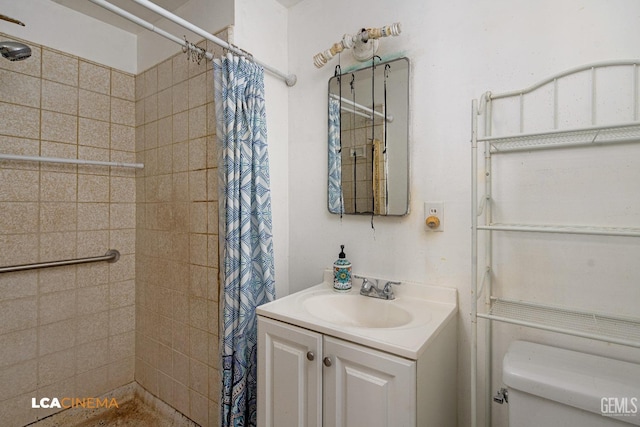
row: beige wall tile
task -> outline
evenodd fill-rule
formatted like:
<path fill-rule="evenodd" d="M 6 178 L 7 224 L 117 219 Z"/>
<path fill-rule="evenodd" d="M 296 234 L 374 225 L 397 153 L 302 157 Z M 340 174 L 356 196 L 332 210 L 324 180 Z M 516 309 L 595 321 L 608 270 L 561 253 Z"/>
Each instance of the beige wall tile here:
<path fill-rule="evenodd" d="M 135 203 L 135 181 L 133 177 L 129 178 L 119 177 L 111 177 L 110 186 L 110 201 L 113 203 Z"/>
<path fill-rule="evenodd" d="M 198 107 L 206 103 L 207 93 L 210 89 L 207 85 L 206 79 L 207 73 L 203 73 L 189 79 L 188 99 L 189 108 L 193 108 Z"/>
<path fill-rule="evenodd" d="M 20 234 L 18 235 L 0 235 L 0 252 L 2 255 L 2 262 L 7 265 L 20 264 L 35 262 L 37 257 L 39 243 L 37 234 Z"/>
<path fill-rule="evenodd" d="M 37 301 L 35 297 L 28 297 L 26 298 L 7 300 L 0 302 L 0 335 L 15 331 L 32 328 L 37 325 Z"/>
<path fill-rule="evenodd" d="M 207 235 L 203 234 L 195 234 L 191 233 L 190 236 L 190 263 L 203 266 L 209 265 L 207 263 L 208 256 L 207 255 Z"/>
<path fill-rule="evenodd" d="M 164 117 L 160 118 L 157 123 L 157 129 L 158 133 L 157 138 L 157 146 L 159 147 L 168 146 L 172 144 L 173 140 L 173 119 L 171 115 Z"/>
<path fill-rule="evenodd" d="M 111 149 L 114 150 L 134 152 L 135 150 L 135 128 L 131 126 L 116 124 L 111 124 Z"/>
<path fill-rule="evenodd" d="M 115 309 L 110 311 L 109 330 L 110 335 L 115 335 L 136 330 L 135 329 L 135 305 Z"/>
<path fill-rule="evenodd" d="M 173 66 L 172 59 L 168 59 L 159 64 L 157 68 L 158 70 L 158 91 L 161 91 L 170 87 L 173 85 Z"/>
<path fill-rule="evenodd" d="M 81 373 L 104 366 L 108 364 L 109 339 L 106 338 L 79 345 L 77 348 L 77 353 L 76 372 Z"/>
<path fill-rule="evenodd" d="M 42 110 L 41 115 L 42 119 L 41 128 L 41 139 L 49 141 L 62 142 L 70 144 L 76 144 L 77 140 L 78 119 L 76 115 L 63 114 L 51 111 Z"/>
<path fill-rule="evenodd" d="M 82 316 L 109 310 L 109 284 L 103 284 L 103 285 L 79 288 L 77 292 L 77 305 L 78 315 Z"/>
<path fill-rule="evenodd" d="M 74 347 L 76 343 L 76 334 L 74 333 L 76 328 L 76 320 L 75 318 L 45 325 L 38 327 L 38 350 L 39 356 L 42 356 L 68 349 Z"/>
<path fill-rule="evenodd" d="M 20 362 L 29 360 L 37 357 L 37 328 L 32 328 L 0 335 L 0 368 L 9 366 Z"/>
<path fill-rule="evenodd" d="M 111 73 L 112 82 L 111 95 L 115 97 L 120 98 L 131 101 L 135 100 L 135 76 L 115 70 L 111 69 Z"/>
<path fill-rule="evenodd" d="M 78 90 L 76 86 L 71 86 L 47 80 L 42 80 L 42 98 L 41 109 L 48 110 L 73 115 L 77 114 L 78 104 Z"/>
<path fill-rule="evenodd" d="M 38 223 L 38 204 L 29 202 L 6 202 L 2 204 L 2 215 L 0 215 L 0 230 L 7 234 L 22 233 L 27 233 L 37 231 Z"/>
<path fill-rule="evenodd" d="M 78 374 L 76 377 L 76 393 L 80 396 L 87 396 L 96 397 L 101 395 L 108 391 L 108 369 L 106 365 L 102 367 Z"/>
<path fill-rule="evenodd" d="M 194 202 L 199 201 L 207 201 L 207 170 L 199 170 L 195 171 L 189 171 L 189 199 Z"/>
<path fill-rule="evenodd" d="M 110 97 L 107 95 L 101 94 L 83 89 L 79 89 L 79 108 L 78 113 L 80 117 L 90 118 L 109 122 L 111 113 L 111 106 Z"/>
<path fill-rule="evenodd" d="M 77 231 L 77 253 L 79 257 L 96 256 L 105 254 L 109 247 L 109 232 L 106 230 L 97 231 L 94 230 L 90 231 Z"/>
<path fill-rule="evenodd" d="M 111 71 L 109 68 L 95 64 L 80 60 L 79 65 L 79 87 L 85 89 L 109 95 L 111 87 Z"/>
<path fill-rule="evenodd" d="M 173 96 L 172 89 L 169 87 L 158 93 L 157 102 L 157 117 L 162 118 L 169 117 L 173 112 Z"/>
<path fill-rule="evenodd" d="M 131 126 L 135 126 L 135 103 L 132 101 L 125 100 L 117 98 L 111 98 L 111 119 L 112 123 L 121 124 Z"/>
<path fill-rule="evenodd" d="M 196 139 L 191 139 L 189 142 L 189 170 L 196 170 L 205 169 L 207 166 L 206 143 L 206 138 L 198 138 Z"/>
<path fill-rule="evenodd" d="M 109 341 L 109 348 L 108 353 L 110 362 L 116 361 L 132 357 L 134 356 L 135 342 L 135 331 L 131 331 L 118 335 L 110 336 Z"/>
<path fill-rule="evenodd" d="M 10 300 L 20 298 L 37 295 L 38 285 L 38 276 L 39 272 L 36 270 L 28 270 L 30 271 L 25 271 L 10 273 L 5 273 L 0 276 L 0 301 Z"/>
<path fill-rule="evenodd" d="M 40 232 L 47 233 L 47 232 L 64 231 L 76 231 L 77 215 L 76 203 L 72 202 L 56 203 L 52 202 L 40 203 Z"/>
<path fill-rule="evenodd" d="M 189 106 L 189 85 L 187 80 L 179 82 L 172 87 L 172 101 L 173 113 L 179 113 L 188 110 Z"/>
<path fill-rule="evenodd" d="M 60 382 L 73 376 L 76 371 L 76 360 L 75 358 L 76 352 L 75 348 L 71 348 L 39 358 L 38 361 L 38 387 L 43 387 Z"/>
<path fill-rule="evenodd" d="M 190 390 L 190 418 L 194 420 L 197 423 L 202 426 L 209 426 L 209 416 L 208 399 L 203 395 L 194 390 Z"/>
<path fill-rule="evenodd" d="M 109 301 L 109 306 L 111 309 L 116 308 L 132 305 L 135 303 L 135 284 L 134 280 L 127 280 L 129 281 L 118 282 L 110 284 Z"/>
<path fill-rule="evenodd" d="M 0 70 L 0 81 L 2 81 L 2 85 L 0 85 L 0 99 L 8 103 L 37 108 L 40 108 L 40 97 L 41 79 L 23 74 L 14 72 L 7 70 Z"/>
<path fill-rule="evenodd" d="M 188 74 L 188 62 L 184 56 L 185 55 L 177 55 L 173 57 L 172 65 L 173 77 L 173 85 L 187 80 L 189 75 Z"/>
<path fill-rule="evenodd" d="M 121 255 L 119 261 L 114 263 L 109 263 L 109 276 L 111 281 L 116 282 L 131 280 L 135 278 L 135 255 L 131 254 Z"/>
<path fill-rule="evenodd" d="M 135 203 L 110 203 L 110 225 L 112 229 L 126 229 L 135 228 L 135 222 L 136 218 L 135 213 Z"/>
<path fill-rule="evenodd" d="M 179 113 L 175 113 L 173 116 L 173 141 L 174 143 L 188 140 L 189 134 L 189 111 L 184 111 Z"/>
<path fill-rule="evenodd" d="M 195 359 L 203 363 L 207 363 L 209 358 L 208 351 L 208 334 L 204 331 L 194 327 L 190 327 L 190 356 Z"/>
<path fill-rule="evenodd" d="M 40 234 L 40 258 L 44 261 L 50 261 L 64 259 L 76 258 L 76 251 L 77 237 L 75 231 L 70 231 L 68 232 L 60 232 L 44 233 Z"/>
<path fill-rule="evenodd" d="M 108 203 L 110 195 L 110 179 L 108 176 L 90 175 L 78 175 L 78 202 Z"/>
<path fill-rule="evenodd" d="M 76 270 L 80 267 L 72 266 L 65 266 L 59 267 L 39 271 L 38 284 L 38 289 L 40 294 L 54 292 L 77 288 Z"/>
<path fill-rule="evenodd" d="M 76 316 L 76 289 L 41 295 L 38 300 L 38 320 L 40 325 L 44 325 L 61 321 L 73 318 Z"/>
<path fill-rule="evenodd" d="M 9 367 L 0 369 L 0 384 L 3 384 L 0 388 L 0 402 L 17 396 L 27 392 L 33 392 L 37 387 L 38 364 L 36 359 L 32 359 Z"/>
<path fill-rule="evenodd" d="M 108 388 L 113 389 L 129 383 L 134 380 L 135 360 L 133 356 L 110 364 L 108 366 Z"/>
<path fill-rule="evenodd" d="M 78 72 L 79 62 L 78 58 L 63 54 L 59 52 L 44 48 L 42 51 L 42 78 L 74 86 L 78 86 Z"/>
<path fill-rule="evenodd" d="M 79 145 L 103 148 L 109 148 L 110 142 L 110 124 L 109 122 L 86 118 L 79 118 L 78 137 L 78 143 Z"/>
<path fill-rule="evenodd" d="M 37 139 L 40 135 L 40 110 L 35 108 L 26 107 L 13 104 L 9 104 L 5 102 L 0 102 L 0 115 L 3 119 L 3 135 Z"/>
<path fill-rule="evenodd" d="M 39 178 L 39 171 L 7 169 L 0 169 L 0 202 L 18 202 L 39 201 L 39 195 L 38 186 Z"/>
<path fill-rule="evenodd" d="M 130 254 L 134 254 L 135 252 L 136 236 L 135 229 L 123 229 L 119 230 L 114 230 L 110 231 L 109 246 L 120 251 L 121 254 L 125 255 Z"/>
<path fill-rule="evenodd" d="M 172 144 L 173 152 L 173 172 L 183 172 L 188 171 L 189 165 L 189 141 L 185 141 L 181 142 Z M 180 191 L 185 191 L 186 187 L 185 189 Z"/>
<path fill-rule="evenodd" d="M 78 220 L 77 227 L 78 231 L 95 230 L 105 230 L 109 228 L 110 207 L 108 203 L 78 203 Z"/>
<path fill-rule="evenodd" d="M 206 136 L 207 132 L 207 109 L 205 105 L 203 105 L 189 110 L 189 127 L 188 134 L 190 139 L 200 138 Z"/>
<path fill-rule="evenodd" d="M 158 120 L 158 95 L 154 93 L 148 96 L 144 100 L 144 119 L 145 123 L 149 123 Z"/>
<path fill-rule="evenodd" d="M 144 76 L 145 96 L 149 96 L 152 94 L 157 93 L 158 89 L 158 76 L 157 67 L 154 67 L 144 72 Z"/>
<path fill-rule="evenodd" d="M 175 408 L 187 416 L 190 416 L 190 403 L 189 390 L 187 386 L 182 384 L 178 382 L 174 384 L 174 396 Z"/>
<path fill-rule="evenodd" d="M 35 156 L 39 156 L 39 141 L 31 139 L 20 138 L 0 135 L 0 146 L 3 147 L 3 152 L 9 154 Z M 5 169 L 20 169 L 37 170 L 39 167 L 39 163 L 35 162 L 25 161 L 0 160 L 0 168 Z"/>
<path fill-rule="evenodd" d="M 96 313 L 84 316 L 78 317 L 77 326 L 77 344 L 82 344 L 109 337 L 109 312 L 104 310 L 104 312 Z"/>
<path fill-rule="evenodd" d="M 46 172 L 42 172 L 40 179 L 40 200 L 44 202 L 75 202 L 77 195 L 77 175 L 68 173 Z"/>

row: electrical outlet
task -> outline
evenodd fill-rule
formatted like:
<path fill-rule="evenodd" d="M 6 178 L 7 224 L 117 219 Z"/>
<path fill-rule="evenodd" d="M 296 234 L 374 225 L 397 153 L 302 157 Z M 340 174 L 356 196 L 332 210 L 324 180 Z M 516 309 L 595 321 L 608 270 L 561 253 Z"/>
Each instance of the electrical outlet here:
<path fill-rule="evenodd" d="M 444 231 L 444 202 L 424 202 L 424 213 L 425 229 L 428 231 L 437 231 L 439 232 Z"/>

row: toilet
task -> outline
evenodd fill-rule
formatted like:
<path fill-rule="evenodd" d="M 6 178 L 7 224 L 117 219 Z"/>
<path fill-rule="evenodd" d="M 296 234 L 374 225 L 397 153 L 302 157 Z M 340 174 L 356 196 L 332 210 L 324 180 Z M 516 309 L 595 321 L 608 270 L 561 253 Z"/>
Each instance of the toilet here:
<path fill-rule="evenodd" d="M 640 365 L 636 364 L 523 341 L 514 341 L 510 345 L 503 361 L 503 382 L 507 385 L 508 397 L 509 427 L 610 427 L 640 426 Z"/>

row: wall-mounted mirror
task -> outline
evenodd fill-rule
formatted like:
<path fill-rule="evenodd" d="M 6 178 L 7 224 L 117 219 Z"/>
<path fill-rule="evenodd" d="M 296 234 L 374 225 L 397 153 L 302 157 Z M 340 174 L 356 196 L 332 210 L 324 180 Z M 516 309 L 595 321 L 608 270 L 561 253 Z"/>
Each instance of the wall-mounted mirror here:
<path fill-rule="evenodd" d="M 376 65 L 332 77 L 329 81 L 328 101 L 329 111 L 329 155 L 328 208 L 331 213 L 343 214 L 404 215 L 408 213 L 409 191 L 409 152 L 408 148 L 409 112 L 409 61 L 406 57 L 382 63 L 374 57 Z"/>

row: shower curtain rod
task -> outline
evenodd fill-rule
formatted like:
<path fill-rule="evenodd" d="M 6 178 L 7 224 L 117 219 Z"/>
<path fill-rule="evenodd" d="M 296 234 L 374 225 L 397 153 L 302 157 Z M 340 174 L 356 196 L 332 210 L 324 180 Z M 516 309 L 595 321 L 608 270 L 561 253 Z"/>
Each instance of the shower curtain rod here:
<path fill-rule="evenodd" d="M 160 35 L 188 49 L 194 50 L 195 48 L 188 42 L 168 32 L 161 29 L 129 12 L 114 5 L 104 0 L 90 0 L 91 2 L 108 10 L 134 23 L 143 27 L 148 30 Z M 206 57 L 209 61 L 213 59 L 213 54 L 209 52 L 205 52 Z"/>
<path fill-rule="evenodd" d="M 133 1 L 150 10 L 208 40 L 232 52 L 242 56 L 247 56 L 247 52 L 240 49 L 223 40 L 212 35 L 201 28 L 178 16 L 159 6 L 148 0 L 133 0 Z M 165 31 L 157 28 L 153 25 L 111 4 L 104 0 L 89 0 L 97 5 L 107 9 L 131 21 L 184 46 L 187 44 L 184 41 Z M 289 87 L 295 85 L 297 78 L 295 74 L 286 74 L 252 57 L 252 61 L 261 66 L 266 70 L 284 80 Z M 207 52 L 207 58 L 211 59 L 212 55 Z"/>
<path fill-rule="evenodd" d="M 338 95 L 333 93 L 329 95 L 334 99 L 339 100 L 343 103 L 347 104 L 350 106 L 355 107 L 369 114 L 368 118 L 372 114 L 381 118 L 386 119 L 387 122 L 391 123 L 393 120 L 393 116 L 389 115 L 386 116 L 382 113 L 360 104 L 343 97 L 342 98 Z M 358 114 L 357 110 L 355 114 Z M 352 113 L 355 111 L 351 111 Z"/>

